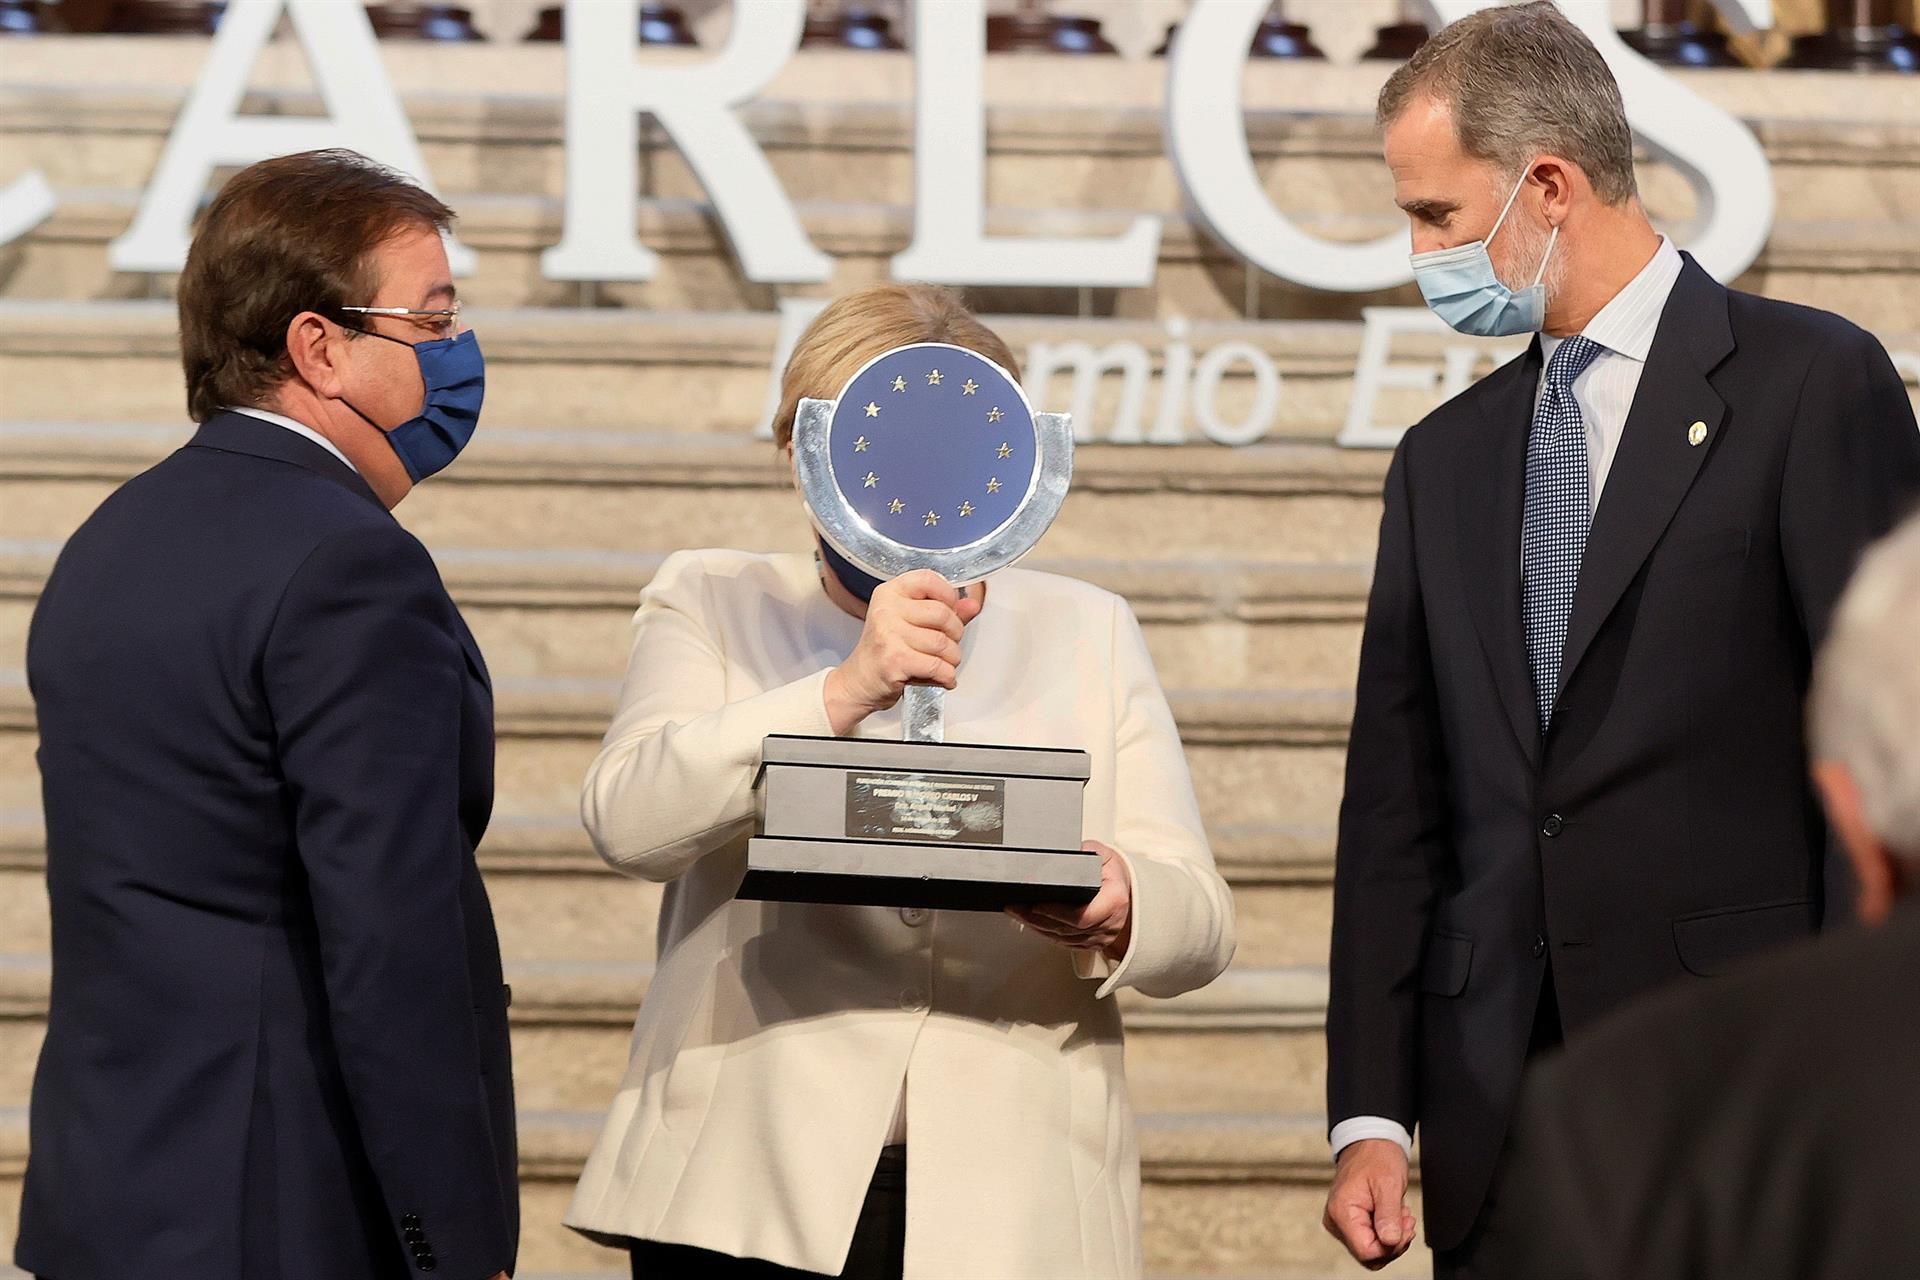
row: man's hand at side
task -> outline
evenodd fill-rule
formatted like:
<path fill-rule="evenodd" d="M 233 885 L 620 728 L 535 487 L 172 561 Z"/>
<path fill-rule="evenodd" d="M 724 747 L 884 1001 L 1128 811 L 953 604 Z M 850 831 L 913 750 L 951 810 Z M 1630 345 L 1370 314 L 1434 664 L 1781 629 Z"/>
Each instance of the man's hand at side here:
<path fill-rule="evenodd" d="M 1408 1158 L 1397 1142 L 1385 1139 L 1364 1139 L 1346 1146 L 1339 1155 L 1323 1221 L 1325 1229 L 1342 1242 L 1355 1259 L 1370 1270 L 1380 1269 L 1406 1253 L 1415 1239 L 1415 1220 L 1405 1204 L 1409 1173 Z"/>

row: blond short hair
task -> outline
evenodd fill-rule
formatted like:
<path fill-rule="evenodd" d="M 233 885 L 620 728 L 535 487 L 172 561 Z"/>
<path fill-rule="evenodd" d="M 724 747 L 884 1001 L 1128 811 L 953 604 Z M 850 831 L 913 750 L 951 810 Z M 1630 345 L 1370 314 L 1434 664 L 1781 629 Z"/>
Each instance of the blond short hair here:
<path fill-rule="evenodd" d="M 1017 379 L 1020 375 L 1018 364 L 1005 342 L 968 310 L 958 292 L 925 284 L 884 283 L 865 287 L 834 300 L 810 324 L 795 345 L 782 376 L 781 399 L 771 425 L 776 442 L 783 449 L 791 440 L 799 401 L 804 398 L 830 398 L 838 394 L 850 377 L 875 356 L 896 347 L 922 342 L 944 342 L 970 349 L 1003 367 Z"/>

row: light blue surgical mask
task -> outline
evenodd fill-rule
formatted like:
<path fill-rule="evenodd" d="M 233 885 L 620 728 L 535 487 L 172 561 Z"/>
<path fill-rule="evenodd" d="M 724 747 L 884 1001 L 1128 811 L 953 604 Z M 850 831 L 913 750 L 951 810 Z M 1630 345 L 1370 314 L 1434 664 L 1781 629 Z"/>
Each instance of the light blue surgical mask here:
<path fill-rule="evenodd" d="M 348 407 L 382 432 L 415 483 L 441 471 L 465 448 L 476 430 L 484 395 L 484 359 L 472 329 L 450 338 L 410 343 L 362 328 L 360 333 L 411 348 L 419 366 L 426 394 L 420 413 L 390 429 L 381 427 L 347 400 Z"/>
<path fill-rule="evenodd" d="M 1487 246 L 1506 219 L 1526 179 L 1523 173 L 1487 238 L 1450 248 L 1411 255 L 1413 274 L 1429 308 L 1457 332 L 1480 337 L 1514 336 L 1539 331 L 1544 324 L 1546 296 L 1542 281 L 1558 235 L 1558 226 L 1551 229 L 1548 245 L 1533 284 L 1516 292 L 1498 279 Z"/>

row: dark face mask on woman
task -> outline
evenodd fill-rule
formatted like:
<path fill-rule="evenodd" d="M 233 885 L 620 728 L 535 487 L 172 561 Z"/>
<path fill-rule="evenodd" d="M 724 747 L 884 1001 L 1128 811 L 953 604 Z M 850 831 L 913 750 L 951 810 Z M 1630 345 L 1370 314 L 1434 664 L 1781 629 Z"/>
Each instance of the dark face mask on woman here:
<path fill-rule="evenodd" d="M 884 580 L 862 571 L 834 549 L 824 539 L 815 537 L 819 556 L 832 574 L 849 593 L 864 603 L 870 603 L 873 595 Z"/>

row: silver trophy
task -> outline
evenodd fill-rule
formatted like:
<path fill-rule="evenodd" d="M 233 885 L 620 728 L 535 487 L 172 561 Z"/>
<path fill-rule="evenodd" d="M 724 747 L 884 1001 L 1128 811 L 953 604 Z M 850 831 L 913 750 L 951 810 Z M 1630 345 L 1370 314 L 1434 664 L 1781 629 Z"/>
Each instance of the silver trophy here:
<path fill-rule="evenodd" d="M 945 689 L 914 684 L 902 696 L 903 741 L 770 735 L 763 744 L 758 833 L 750 842 L 741 898 L 986 910 L 1022 903 L 1087 901 L 1100 887 L 1100 858 L 1081 850 L 1082 807 L 1090 760 L 1085 750 L 945 742 Z M 1038 542 L 1060 510 L 1071 480 L 1073 443 L 1069 415 L 1035 413 L 1012 375 L 976 352 L 950 344 L 920 343 L 889 350 L 862 367 L 833 400 L 802 399 L 793 432 L 797 474 L 811 519 L 825 543 L 855 566 L 882 579 L 929 568 L 956 586 L 968 586 L 1015 562 Z"/>

